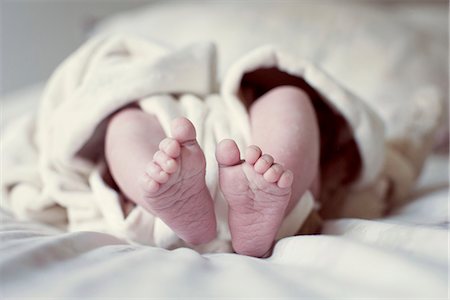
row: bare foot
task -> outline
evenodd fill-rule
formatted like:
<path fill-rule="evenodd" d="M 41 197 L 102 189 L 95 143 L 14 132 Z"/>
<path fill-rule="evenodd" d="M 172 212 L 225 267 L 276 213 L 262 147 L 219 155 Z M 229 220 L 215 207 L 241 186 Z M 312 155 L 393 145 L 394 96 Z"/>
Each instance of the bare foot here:
<path fill-rule="evenodd" d="M 229 224 L 232 237 L 232 244 L 235 251 L 240 254 L 258 257 L 266 256 L 270 250 L 283 219 L 290 199 L 293 176 L 292 172 L 275 163 L 272 157 L 266 154 L 263 155 L 258 146 L 251 146 L 246 149 L 245 161 L 241 161 L 238 147 L 233 140 L 224 140 L 219 143 L 216 152 L 216 158 L 219 164 L 219 179 L 222 192 L 229 205 Z"/>
<path fill-rule="evenodd" d="M 205 170 L 206 164 L 204 155 L 196 140 L 196 134 L 195 129 L 191 122 L 185 118 L 177 118 L 172 123 L 172 138 L 165 138 L 159 145 L 159 150 L 153 155 L 153 161 L 149 163 L 146 173 L 142 179 L 142 185 L 148 209 L 163 220 L 182 239 L 191 244 L 196 245 L 208 242 L 216 237 L 216 222 L 213 202 L 205 182 Z"/>

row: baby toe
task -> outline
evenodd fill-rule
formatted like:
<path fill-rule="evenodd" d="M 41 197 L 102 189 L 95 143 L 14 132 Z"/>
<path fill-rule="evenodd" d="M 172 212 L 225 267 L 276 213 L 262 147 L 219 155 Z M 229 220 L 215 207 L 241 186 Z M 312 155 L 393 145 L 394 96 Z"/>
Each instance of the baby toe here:
<path fill-rule="evenodd" d="M 277 185 L 281 188 L 286 188 L 291 186 L 293 182 L 293 175 L 292 171 L 288 170 L 287 170 L 283 172 L 278 181 Z"/>
<path fill-rule="evenodd" d="M 154 180 L 147 174 L 145 174 L 141 179 L 141 184 L 143 187 L 145 193 L 149 193 L 150 194 L 154 193 L 158 191 L 160 187 L 160 184 Z"/>
<path fill-rule="evenodd" d="M 172 138 L 166 138 L 162 140 L 159 145 L 159 149 L 164 152 L 169 156 L 173 158 L 175 158 L 179 157 L 181 149 L 179 142 Z"/>
<path fill-rule="evenodd" d="M 170 174 L 174 173 L 177 169 L 178 165 L 176 161 L 163 151 L 157 151 L 154 155 L 153 159 L 160 167 L 163 171 Z"/>
<path fill-rule="evenodd" d="M 171 126 L 171 131 L 174 138 L 178 141 L 183 144 L 186 143 L 190 144 L 195 143 L 196 135 L 196 131 L 194 126 L 191 121 L 186 118 L 182 117 L 173 120 Z"/>
<path fill-rule="evenodd" d="M 254 168 L 257 173 L 262 174 L 266 172 L 272 165 L 274 161 L 273 157 L 269 155 L 265 154 L 258 159 L 254 165 Z"/>
<path fill-rule="evenodd" d="M 256 145 L 252 145 L 248 147 L 247 146 L 245 157 L 246 162 L 252 165 L 254 165 L 259 158 L 261 157 L 262 153 L 261 149 L 257 146 Z"/>
<path fill-rule="evenodd" d="M 264 179 L 268 182 L 273 183 L 278 181 L 284 171 L 283 167 L 279 164 L 275 163 L 263 174 Z"/>
<path fill-rule="evenodd" d="M 147 175 L 152 179 L 158 183 L 165 183 L 167 182 L 169 178 L 169 174 L 167 173 L 163 170 L 161 168 L 159 165 L 153 162 L 148 166 L 148 167 L 146 171 Z"/>
<path fill-rule="evenodd" d="M 216 148 L 216 152 L 215 153 L 216 159 L 220 166 L 223 167 L 233 166 L 241 163 L 240 152 L 238 147 L 234 140 L 229 139 L 225 139 L 221 141 L 220 141 Z"/>

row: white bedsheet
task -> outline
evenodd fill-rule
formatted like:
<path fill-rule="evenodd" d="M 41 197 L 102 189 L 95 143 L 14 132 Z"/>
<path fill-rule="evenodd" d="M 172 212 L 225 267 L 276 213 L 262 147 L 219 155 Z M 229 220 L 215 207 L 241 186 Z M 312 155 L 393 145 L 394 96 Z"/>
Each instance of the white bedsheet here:
<path fill-rule="evenodd" d="M 387 218 L 372 221 L 352 219 L 344 219 L 326 222 L 323 235 L 291 237 L 278 242 L 271 257 L 264 260 L 232 254 L 215 254 L 201 255 L 190 249 L 182 248 L 172 251 L 157 248 L 131 245 L 110 235 L 92 232 L 64 233 L 41 224 L 19 221 L 4 211 L 0 211 L 0 295 L 1 299 L 30 297 L 51 298 L 55 299 L 88 297 L 123 298 L 256 298 L 334 299 L 353 298 L 446 298 L 448 294 L 448 242 L 449 234 L 448 211 L 448 158 L 436 156 L 430 159 L 414 193 L 415 200 L 394 212 Z M 31 94 L 38 93 L 38 88 L 5 100 L 4 117 L 19 113 L 33 103 L 24 104 Z"/>

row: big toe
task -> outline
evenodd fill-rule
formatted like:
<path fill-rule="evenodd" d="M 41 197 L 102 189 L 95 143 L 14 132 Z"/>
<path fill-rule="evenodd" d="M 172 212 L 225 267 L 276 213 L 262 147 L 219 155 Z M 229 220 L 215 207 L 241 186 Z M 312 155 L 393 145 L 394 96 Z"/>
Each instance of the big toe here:
<path fill-rule="evenodd" d="M 230 139 L 224 139 L 217 145 L 216 152 L 216 159 L 219 164 L 219 165 L 226 166 L 231 166 L 239 164 L 241 162 L 240 153 L 238 147 L 234 141 Z"/>
<path fill-rule="evenodd" d="M 187 118 L 181 117 L 173 120 L 171 126 L 171 130 L 173 138 L 175 138 L 178 142 L 183 143 L 191 142 L 195 142 L 196 136 L 196 132 L 194 126 Z"/>

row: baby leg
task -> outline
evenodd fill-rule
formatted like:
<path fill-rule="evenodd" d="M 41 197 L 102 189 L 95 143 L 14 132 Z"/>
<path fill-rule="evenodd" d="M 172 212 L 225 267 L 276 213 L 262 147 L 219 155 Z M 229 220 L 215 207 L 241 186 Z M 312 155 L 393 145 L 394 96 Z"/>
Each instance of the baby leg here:
<path fill-rule="evenodd" d="M 292 209 L 303 194 L 313 186 L 318 189 L 320 146 L 320 136 L 316 114 L 309 97 L 302 89 L 291 86 L 281 86 L 271 90 L 256 100 L 250 108 L 250 117 L 253 143 L 259 146 L 263 152 L 272 155 L 275 161 L 293 172 L 294 178 L 291 199 L 287 209 L 287 213 Z"/>
<path fill-rule="evenodd" d="M 253 143 L 259 146 L 250 146 L 246 151 L 245 163 L 240 161 L 240 154 L 235 143 L 229 140 L 222 141 L 218 146 L 216 154 L 219 165 L 219 173 L 221 189 L 229 205 L 229 222 L 233 246 L 236 252 L 254 256 L 264 256 L 268 253 L 284 217 L 294 206 L 304 192 L 312 186 L 318 175 L 319 153 L 319 132 L 314 110 L 307 94 L 297 87 L 281 86 L 271 90 L 255 101 L 250 108 L 250 114 Z"/>
<path fill-rule="evenodd" d="M 172 138 L 166 138 L 163 130 L 156 117 L 134 108 L 127 108 L 113 116 L 108 126 L 105 143 L 105 153 L 109 168 L 114 179 L 122 192 L 129 198 L 163 220 L 181 238 L 190 244 L 199 244 L 208 242 L 216 236 L 216 223 L 212 199 L 205 183 L 205 160 L 204 155 L 196 140 L 195 130 L 191 122 L 184 118 L 175 119 L 172 123 Z"/>

